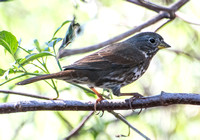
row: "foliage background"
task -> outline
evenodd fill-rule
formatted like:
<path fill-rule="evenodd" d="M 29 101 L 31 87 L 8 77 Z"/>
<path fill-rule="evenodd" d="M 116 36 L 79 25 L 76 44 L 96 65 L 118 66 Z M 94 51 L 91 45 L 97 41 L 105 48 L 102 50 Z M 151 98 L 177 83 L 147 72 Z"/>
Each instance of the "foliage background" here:
<path fill-rule="evenodd" d="M 23 48 L 34 49 L 33 39 L 38 39 L 41 46 L 45 47 L 45 43 L 50 39 L 57 28 L 66 20 L 71 20 L 75 14 L 78 21 L 81 25 L 83 31 L 69 47 L 70 49 L 83 47 L 101 42 L 126 31 L 136 26 L 153 17 L 155 13 L 130 3 L 120 0 L 112 0 L 108 1 L 104 0 L 95 1 L 91 0 L 87 3 L 80 1 L 53 0 L 33 1 L 18 0 L 8 2 L 0 3 L 0 30 L 6 30 L 13 33 L 17 38 L 22 40 L 21 45 Z M 122 91 L 127 92 L 137 91 L 146 95 L 153 95 L 158 94 L 162 91 L 173 92 L 199 93 L 200 77 L 200 64 L 199 60 L 183 55 L 178 55 L 171 51 L 167 50 L 161 50 L 154 58 L 147 72 L 137 81 L 123 88 Z M 130 111 L 117 111 L 120 113 L 128 116 L 127 120 L 146 135 L 152 139 L 183 139 L 198 139 L 200 135 L 198 130 L 200 129 L 199 106 L 179 105 L 166 107 L 154 108 L 143 111 L 140 115 L 135 115 Z M 73 111 L 59 112 L 63 117 L 69 121 L 70 125 L 65 122 L 59 117 L 58 112 L 43 111 L 41 112 L 17 113 L 13 114 L 0 115 L 0 139 L 5 140 L 9 140 L 13 139 L 18 140 L 27 139 L 31 140 L 40 139 L 61 139 L 67 136 L 71 129 L 77 126 L 84 116 L 88 114 L 87 112 L 77 112 Z M 188 24 L 180 19 L 176 19 L 171 23 L 161 29 L 158 33 L 164 37 L 165 41 L 169 43 L 174 49 L 189 53 L 190 55 L 199 57 L 200 49 L 200 27 L 195 25 Z M 111 114 L 105 112 L 104 116 L 100 117 L 95 115 L 88 121 L 77 137 L 72 139 L 118 139 L 114 135 L 122 134 L 126 135 L 128 132 L 128 127 L 121 122 L 116 120 Z M 44 82 L 40 82 L 22 87 L 13 85 L 19 80 L 15 80 L 0 87 L 2 89 L 8 89 L 36 94 L 40 94 L 52 97 L 56 96 L 56 92 Z M 95 100 L 94 98 L 87 95 L 80 89 L 67 83 L 61 81 L 57 81 L 57 86 L 60 92 L 60 98 L 67 99 Z M 192 0 L 179 10 L 191 19 L 200 19 L 199 7 L 200 1 Z M 14 62 L 13 58 L 0 47 L 0 54 L 1 58 L 0 65 L 0 69 L 9 69 Z M 30 98 L 19 96 L 0 94 L 0 102 L 5 102 L 5 99 L 10 102 L 24 100 L 32 100 Z M 87 54 L 69 56 L 61 60 L 61 66 L 70 64 Z M 51 73 L 59 71 L 56 61 L 52 58 L 48 58 L 47 65 Z M 131 131 L 130 137 L 121 139 L 142 139 L 139 135 Z M 151 26 L 142 31 L 154 31 L 161 23 Z M 57 35 L 63 38 L 68 27 L 66 25 Z M 38 70 L 34 67 L 27 64 L 26 68 L 31 71 Z M 0 80 L 1 83 L 6 80 L 2 77 Z M 15 75 L 9 75 L 9 79 Z M 19 54 L 25 57 L 24 53 Z M 21 79 L 29 78 L 27 77 Z"/>

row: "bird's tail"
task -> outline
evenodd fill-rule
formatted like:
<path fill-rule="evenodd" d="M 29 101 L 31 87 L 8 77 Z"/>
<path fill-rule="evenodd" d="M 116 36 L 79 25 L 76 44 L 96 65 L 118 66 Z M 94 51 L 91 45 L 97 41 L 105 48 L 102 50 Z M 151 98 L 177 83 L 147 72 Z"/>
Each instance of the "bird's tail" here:
<path fill-rule="evenodd" d="M 16 85 L 24 85 L 28 84 L 42 80 L 49 79 L 65 79 L 70 76 L 68 71 L 64 71 L 60 72 L 51 74 L 47 74 L 34 77 L 30 78 L 20 82 L 16 83 Z"/>

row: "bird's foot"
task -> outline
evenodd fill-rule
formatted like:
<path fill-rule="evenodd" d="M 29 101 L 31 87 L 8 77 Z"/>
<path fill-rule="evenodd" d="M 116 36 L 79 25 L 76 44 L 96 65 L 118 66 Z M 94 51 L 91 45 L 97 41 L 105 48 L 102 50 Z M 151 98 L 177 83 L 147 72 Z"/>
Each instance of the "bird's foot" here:
<path fill-rule="evenodd" d="M 130 98 L 129 101 L 129 105 L 132 111 L 134 112 L 134 110 L 131 103 L 136 99 L 144 97 L 144 96 L 138 93 L 134 93 L 133 95 L 134 96 Z M 138 113 L 138 116 L 142 111 L 142 107 Z"/>
<path fill-rule="evenodd" d="M 95 104 L 94 105 L 94 110 L 96 113 L 96 108 L 98 103 L 101 103 L 102 99 L 103 100 L 105 99 L 101 96 L 102 97 L 97 96 L 100 98 L 97 99 Z M 99 113 L 98 111 L 97 116 Z M 102 115 L 101 114 L 101 116 L 102 116 Z"/>
<path fill-rule="evenodd" d="M 144 97 L 144 96 L 136 92 L 134 93 L 120 93 L 120 96 L 132 96 L 129 100 L 129 105 L 132 110 L 133 112 L 134 110 L 131 103 L 136 99 Z M 142 107 L 141 109 L 138 114 L 140 114 L 142 110 Z"/>
<path fill-rule="evenodd" d="M 90 89 L 98 96 L 98 100 L 97 98 L 95 105 L 94 103 L 94 110 L 96 113 L 96 107 L 99 102 L 100 104 L 103 99 L 104 101 L 104 99 L 100 93 L 98 93 L 94 87 L 90 87 Z M 97 114 L 99 114 L 98 112 Z M 102 115 L 101 114 L 101 116 L 102 116 Z"/>

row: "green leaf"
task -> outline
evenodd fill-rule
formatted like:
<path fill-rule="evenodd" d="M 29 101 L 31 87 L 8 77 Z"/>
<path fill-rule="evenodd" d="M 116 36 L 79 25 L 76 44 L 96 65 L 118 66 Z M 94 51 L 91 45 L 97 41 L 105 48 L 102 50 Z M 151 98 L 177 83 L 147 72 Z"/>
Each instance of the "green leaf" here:
<path fill-rule="evenodd" d="M 37 52 L 41 52 L 41 49 L 39 43 L 37 39 L 35 39 L 34 42 L 35 45 L 37 50 L 39 51 Z"/>
<path fill-rule="evenodd" d="M 52 40 L 47 43 L 48 47 L 54 47 L 56 43 L 57 43 L 63 39 L 61 38 L 52 38 Z"/>
<path fill-rule="evenodd" d="M 4 104 L 5 103 L 8 101 L 9 95 L 8 93 L 7 95 L 4 95 L 6 96 L 2 99 Z"/>
<path fill-rule="evenodd" d="M 0 68 L 0 76 L 3 76 L 6 71 L 7 70 L 4 70 Z"/>
<path fill-rule="evenodd" d="M 7 80 L 8 79 L 8 75 L 11 74 L 9 73 L 14 71 L 11 69 L 6 70 L 3 74 L 2 77 L 2 78 Z"/>
<path fill-rule="evenodd" d="M 50 51 L 50 48 L 48 46 L 44 48 L 44 51 Z"/>
<path fill-rule="evenodd" d="M 70 83 L 73 85 L 82 89 L 88 96 L 96 98 L 94 97 L 96 97 L 94 92 L 84 87 L 77 84 L 74 84 Z"/>
<path fill-rule="evenodd" d="M 32 73 L 40 73 L 38 72 L 40 71 L 36 70 Z"/>
<path fill-rule="evenodd" d="M 15 36 L 11 33 L 7 31 L 1 31 L 0 34 L 0 45 L 2 45 L 7 51 L 13 55 L 14 55 L 18 47 L 18 42 Z"/>
<path fill-rule="evenodd" d="M 69 20 L 67 20 L 63 22 L 61 26 L 57 28 L 57 29 L 53 35 L 52 39 L 53 38 L 54 38 L 57 32 L 66 24 L 72 21 Z"/>
<path fill-rule="evenodd" d="M 25 57 L 26 59 L 21 61 L 20 64 L 21 65 L 27 64 L 28 62 L 32 61 L 41 57 L 48 56 L 55 56 L 51 53 L 46 51 L 45 51 L 38 53 L 34 53 L 30 54 Z"/>
<path fill-rule="evenodd" d="M 1 86 L 9 82 L 24 76 L 29 75 L 36 75 L 37 76 L 42 74 L 32 73 L 24 73 L 22 74 L 17 76 L 9 79 L 5 81 L 2 83 L 0 83 L 0 87 Z"/>
<path fill-rule="evenodd" d="M 65 36 L 63 39 L 63 41 L 59 49 L 60 50 L 64 48 L 74 40 L 75 36 L 78 32 L 80 29 L 80 24 L 75 22 L 75 18 L 71 23 L 70 26 L 69 26 Z"/>
<path fill-rule="evenodd" d="M 20 70 L 16 70 L 15 68 L 9 68 L 8 70 L 4 70 L 0 69 L 1 73 L 0 71 L 0 76 L 3 76 L 0 78 L 7 79 L 9 78 L 7 77 L 11 74 L 19 73 L 23 73 L 24 72 Z"/>

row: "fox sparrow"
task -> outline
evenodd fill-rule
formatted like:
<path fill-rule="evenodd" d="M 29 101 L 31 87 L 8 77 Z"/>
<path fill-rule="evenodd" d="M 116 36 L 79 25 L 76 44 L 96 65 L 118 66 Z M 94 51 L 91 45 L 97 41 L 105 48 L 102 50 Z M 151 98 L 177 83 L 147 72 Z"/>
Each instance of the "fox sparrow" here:
<path fill-rule="evenodd" d="M 102 96 L 93 88 L 98 87 L 106 89 L 111 89 L 114 95 L 118 96 L 127 95 L 133 95 L 130 93 L 121 93 L 120 88 L 124 86 L 133 82 L 143 75 L 147 69 L 152 58 L 156 53 L 159 49 L 171 47 L 166 43 L 165 43 L 163 39 L 159 34 L 152 32 L 142 32 L 122 42 L 114 44 L 109 45 L 102 49 L 97 52 L 83 58 L 68 66 L 65 66 L 63 71 L 57 73 L 49 74 L 38 76 L 25 80 L 21 82 L 17 83 L 17 85 L 23 85 L 46 79 L 53 79 L 51 78 L 63 80 L 70 83 L 83 84 L 87 85 L 96 93 L 98 97 L 97 101 L 103 100 Z"/>

